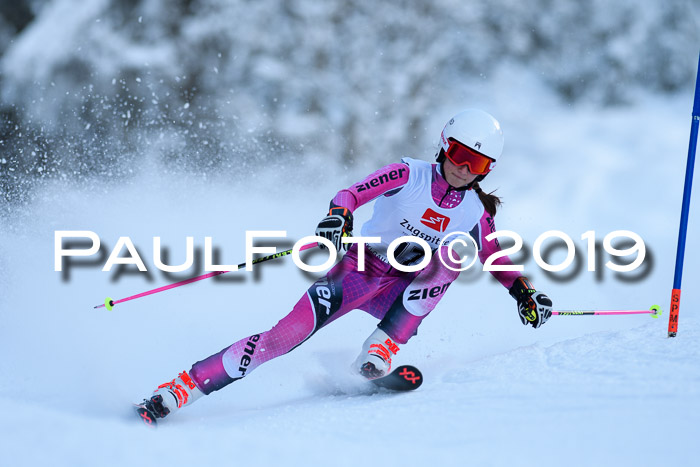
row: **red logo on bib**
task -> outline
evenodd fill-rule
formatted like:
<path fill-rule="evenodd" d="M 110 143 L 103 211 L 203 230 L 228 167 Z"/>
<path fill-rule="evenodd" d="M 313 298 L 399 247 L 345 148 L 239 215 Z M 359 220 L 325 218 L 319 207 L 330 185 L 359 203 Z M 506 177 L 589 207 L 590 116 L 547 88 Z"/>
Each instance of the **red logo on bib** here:
<path fill-rule="evenodd" d="M 450 221 L 450 218 L 444 215 L 440 214 L 429 208 L 428 208 L 423 215 L 421 219 L 421 223 L 431 228 L 440 232 L 444 232 L 446 229 Z"/>

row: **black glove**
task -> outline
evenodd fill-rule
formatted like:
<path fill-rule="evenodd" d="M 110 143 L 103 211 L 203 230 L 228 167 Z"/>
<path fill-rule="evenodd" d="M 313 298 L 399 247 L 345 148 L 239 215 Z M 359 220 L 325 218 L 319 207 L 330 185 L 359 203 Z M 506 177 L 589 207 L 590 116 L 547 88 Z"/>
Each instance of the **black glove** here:
<path fill-rule="evenodd" d="M 536 291 L 530 281 L 526 277 L 522 276 L 517 279 L 509 290 L 510 295 L 517 300 L 518 307 L 518 311 L 521 322 L 525 325 L 530 324 L 535 328 L 539 327 L 547 321 L 551 317 L 552 311 L 552 302 L 546 294 Z"/>
<path fill-rule="evenodd" d="M 321 237 L 325 238 L 333 242 L 337 251 L 347 250 L 350 244 L 346 243 L 342 243 L 342 237 L 351 236 L 353 227 L 353 218 L 352 214 L 347 208 L 341 207 L 334 207 L 330 209 L 328 216 L 321 221 L 316 228 L 315 235 Z M 322 249 L 326 247 L 319 243 L 319 245 Z"/>

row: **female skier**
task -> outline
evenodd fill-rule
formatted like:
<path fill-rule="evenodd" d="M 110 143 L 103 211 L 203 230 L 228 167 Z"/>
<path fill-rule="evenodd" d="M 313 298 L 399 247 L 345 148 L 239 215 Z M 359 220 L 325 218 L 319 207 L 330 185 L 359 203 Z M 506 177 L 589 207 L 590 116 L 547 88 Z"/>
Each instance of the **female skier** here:
<path fill-rule="evenodd" d="M 468 232 L 476 241 L 481 262 L 500 249 L 497 241 L 487 242 L 484 237 L 495 231 L 494 216 L 501 199 L 480 189 L 479 183 L 495 166 L 501 154 L 504 140 L 499 123 L 489 114 L 480 110 L 467 110 L 458 114 L 447 123 L 442 132 L 436 164 L 408 158 L 380 169 L 357 184 L 338 192 L 331 202 L 329 214 L 318 225 L 315 235 L 329 239 L 339 251 L 349 246 L 341 240 L 353 230 L 353 211 L 376 198 L 373 215 L 360 231 L 363 237 L 381 237 L 381 243 L 366 244 L 359 253 L 357 244 L 353 244 L 339 263 L 324 277 L 313 284 L 287 315 L 268 331 L 246 337 L 184 371 L 173 380 L 158 387 L 152 395 L 141 404 L 144 422 L 152 423 L 151 417 L 162 418 L 243 377 L 265 362 L 289 352 L 307 340 L 321 328 L 354 309 L 362 309 L 379 320 L 379 324 L 366 340 L 354 364 L 355 371 L 369 379 L 381 377 L 390 371 L 392 357 L 415 334 L 420 323 L 435 307 L 459 273 L 445 266 L 436 251 L 440 248 L 444 260 L 447 246 L 440 246 L 441 240 L 453 232 Z M 539 328 L 551 316 L 552 302 L 545 294 L 536 291 L 528 279 L 515 272 L 491 272 L 517 302 L 518 314 L 523 324 Z M 403 272 L 391 266 L 387 258 L 387 248 L 391 241 L 402 236 L 415 236 L 424 240 L 434 249 L 428 265 L 417 272 Z M 394 252 L 395 261 L 403 266 L 419 264 L 426 253 L 417 243 L 402 243 Z M 506 256 L 496 259 L 495 264 L 512 264 Z M 365 269 L 358 268 L 358 256 L 365 256 Z"/>

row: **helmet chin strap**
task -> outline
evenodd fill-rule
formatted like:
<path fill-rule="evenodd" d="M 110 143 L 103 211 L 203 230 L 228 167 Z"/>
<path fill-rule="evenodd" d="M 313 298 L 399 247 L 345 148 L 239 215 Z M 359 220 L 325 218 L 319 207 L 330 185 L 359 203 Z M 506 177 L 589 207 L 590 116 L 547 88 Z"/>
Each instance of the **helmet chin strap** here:
<path fill-rule="evenodd" d="M 480 182 L 485 178 L 487 174 L 481 174 L 483 175 L 478 175 L 474 180 L 464 187 L 469 190 L 473 189 L 474 185 L 475 185 Z"/>

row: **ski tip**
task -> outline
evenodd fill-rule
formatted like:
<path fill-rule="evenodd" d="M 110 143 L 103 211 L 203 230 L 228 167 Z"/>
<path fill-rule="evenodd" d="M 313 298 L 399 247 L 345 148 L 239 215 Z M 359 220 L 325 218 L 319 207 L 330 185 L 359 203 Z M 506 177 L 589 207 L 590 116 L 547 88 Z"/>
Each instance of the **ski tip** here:
<path fill-rule="evenodd" d="M 409 391 L 417 389 L 422 385 L 423 379 L 422 373 L 415 367 L 411 365 L 403 365 L 396 368 L 396 369 L 386 376 L 371 380 L 377 386 L 396 391 Z"/>
<path fill-rule="evenodd" d="M 157 428 L 157 423 L 155 415 L 147 409 L 144 405 L 140 404 L 134 404 L 134 410 L 139 420 L 146 426 L 153 429 Z"/>
<path fill-rule="evenodd" d="M 423 381 L 423 377 L 421 372 L 415 367 L 411 365 L 403 365 L 399 367 L 394 371 L 407 383 L 411 385 L 411 389 L 416 389 L 422 385 Z"/>

